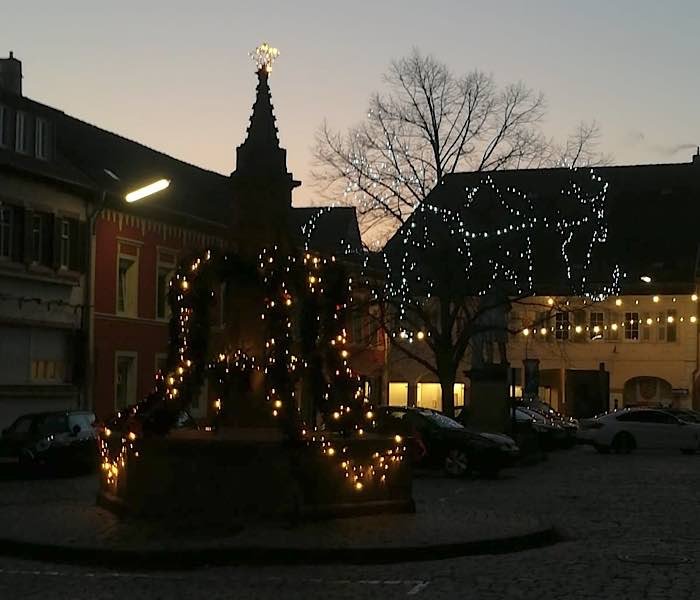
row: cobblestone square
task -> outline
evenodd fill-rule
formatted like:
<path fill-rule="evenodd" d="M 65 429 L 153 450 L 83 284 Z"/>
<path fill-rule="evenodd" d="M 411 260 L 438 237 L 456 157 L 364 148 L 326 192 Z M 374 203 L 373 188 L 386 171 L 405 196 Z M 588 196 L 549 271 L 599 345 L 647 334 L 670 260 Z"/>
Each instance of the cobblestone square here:
<path fill-rule="evenodd" d="M 168 598 L 391 598 L 408 597 L 478 599 L 502 598 L 549 599 L 689 599 L 698 597 L 700 544 L 697 510 L 700 493 L 700 457 L 664 452 L 636 452 L 628 456 L 600 455 L 590 448 L 582 447 L 551 454 L 542 464 L 508 470 L 498 480 L 476 479 L 453 480 L 425 474 L 416 483 L 429 506 L 419 501 L 419 510 L 444 511 L 455 519 L 455 506 L 464 506 L 464 519 L 473 514 L 527 514 L 551 521 L 565 535 L 566 541 L 544 548 L 507 554 L 385 565 L 340 565 L 281 567 L 222 567 L 173 572 L 126 572 L 0 558 L 0 597 L 15 598 Z M 29 503 L 37 500 L 30 495 L 49 495 L 53 486 L 69 496 L 79 480 L 26 482 L 0 481 L 0 506 L 16 486 L 23 486 Z"/>

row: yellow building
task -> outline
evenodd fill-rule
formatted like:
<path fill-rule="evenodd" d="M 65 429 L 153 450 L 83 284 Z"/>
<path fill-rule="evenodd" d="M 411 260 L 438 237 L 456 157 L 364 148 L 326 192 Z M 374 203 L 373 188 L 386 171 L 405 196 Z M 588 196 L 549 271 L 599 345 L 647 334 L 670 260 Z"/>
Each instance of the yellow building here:
<path fill-rule="evenodd" d="M 526 382 L 524 359 L 537 359 L 539 368 L 538 396 L 568 415 L 583 416 L 612 408 L 633 405 L 664 405 L 700 409 L 698 333 L 697 265 L 700 237 L 696 224 L 700 218 L 700 154 L 683 164 L 600 167 L 590 172 L 605 185 L 604 243 L 586 259 L 571 260 L 551 239 L 533 239 L 532 281 L 539 295 L 511 302 L 506 349 L 513 394 L 520 395 Z M 432 194 L 431 204 L 460 211 L 460 202 L 471 202 L 478 187 L 488 187 L 496 210 L 508 202 L 506 194 L 534 204 L 561 201 L 567 176 L 567 169 L 534 169 L 483 174 L 465 173 L 450 175 Z M 397 336 L 389 354 L 386 402 L 442 409 L 440 380 L 422 361 L 407 357 L 398 346 L 409 343 L 411 352 L 429 362 L 435 360 L 415 330 L 406 337 Z M 561 270 L 564 263 L 566 270 L 581 272 L 588 267 L 594 278 L 617 264 L 620 268 L 614 293 L 597 302 L 574 296 L 556 295 L 569 293 Z M 458 369 L 454 391 L 455 407 L 470 401 L 470 353 L 468 348 Z M 464 219 L 466 229 L 479 230 L 480 224 Z M 395 237 L 394 242 L 412 225 L 410 221 Z"/>

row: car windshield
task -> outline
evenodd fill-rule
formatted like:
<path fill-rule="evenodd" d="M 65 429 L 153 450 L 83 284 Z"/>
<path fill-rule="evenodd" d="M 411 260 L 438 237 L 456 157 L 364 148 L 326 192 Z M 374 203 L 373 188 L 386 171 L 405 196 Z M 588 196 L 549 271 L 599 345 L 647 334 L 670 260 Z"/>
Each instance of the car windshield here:
<path fill-rule="evenodd" d="M 462 430 L 465 429 L 463 425 L 456 421 L 440 413 L 427 411 L 420 411 L 420 414 L 427 419 L 433 424 L 441 428 L 450 429 L 458 429 Z"/>

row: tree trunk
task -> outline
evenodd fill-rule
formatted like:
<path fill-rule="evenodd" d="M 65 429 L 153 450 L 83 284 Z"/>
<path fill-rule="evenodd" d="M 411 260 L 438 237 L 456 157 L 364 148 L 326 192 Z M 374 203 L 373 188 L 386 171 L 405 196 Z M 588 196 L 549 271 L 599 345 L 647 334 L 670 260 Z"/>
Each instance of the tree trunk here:
<path fill-rule="evenodd" d="M 454 417 L 454 396 L 455 374 L 454 370 L 450 370 L 448 371 L 441 371 L 440 376 L 441 393 L 442 403 L 442 412 L 449 417 Z"/>

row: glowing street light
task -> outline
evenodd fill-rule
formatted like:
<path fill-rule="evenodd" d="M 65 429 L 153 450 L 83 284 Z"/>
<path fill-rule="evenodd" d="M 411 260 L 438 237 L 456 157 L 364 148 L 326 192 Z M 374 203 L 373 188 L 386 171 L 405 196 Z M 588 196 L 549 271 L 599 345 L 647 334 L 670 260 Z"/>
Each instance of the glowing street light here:
<path fill-rule="evenodd" d="M 649 283 L 651 283 L 652 279 L 651 277 L 647 275 L 644 275 L 640 277 L 641 281 L 642 281 L 648 284 Z"/>
<path fill-rule="evenodd" d="M 168 188 L 170 184 L 170 180 L 165 179 L 161 179 L 150 184 L 133 191 L 125 195 L 125 200 L 130 203 L 132 203 L 151 195 Z"/>

